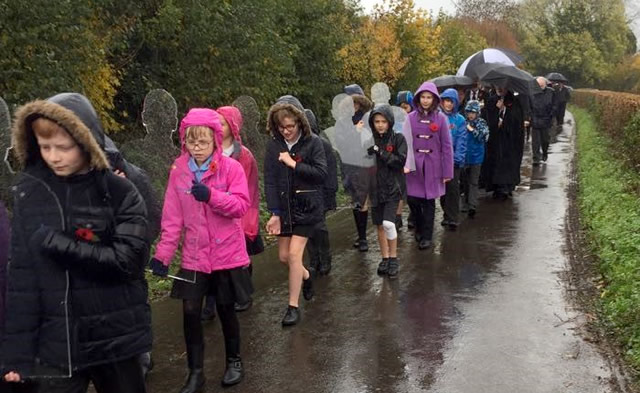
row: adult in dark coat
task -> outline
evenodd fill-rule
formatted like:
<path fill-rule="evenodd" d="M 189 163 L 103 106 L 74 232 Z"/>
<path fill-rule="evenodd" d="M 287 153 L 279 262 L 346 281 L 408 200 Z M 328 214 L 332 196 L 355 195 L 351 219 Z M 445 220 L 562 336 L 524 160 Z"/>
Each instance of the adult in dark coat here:
<path fill-rule="evenodd" d="M 571 91 L 560 81 L 555 87 L 556 98 L 555 119 L 556 117 L 557 126 L 559 129 L 557 133 L 561 132 L 565 114 L 567 104 L 570 100 L 571 96 Z"/>
<path fill-rule="evenodd" d="M 4 316 L 6 281 L 7 265 L 8 263 L 10 238 L 9 223 L 7 211 L 1 200 L 0 202 L 0 338 L 2 336 L 4 325 Z"/>
<path fill-rule="evenodd" d="M 148 257 L 149 245 L 144 201 L 132 183 L 114 174 L 97 140 L 100 123 L 92 106 L 83 95 L 70 95 L 28 103 L 17 111 L 12 134 L 16 157 L 23 170 L 16 179 L 12 222 L 11 267 L 7 280 L 7 312 L 1 355 L 3 375 L 13 381 L 43 375 L 67 375 L 67 379 L 44 379 L 41 384 L 42 391 L 85 391 L 91 380 L 98 392 L 145 392 L 144 378 L 137 358 L 152 348 L 151 323 L 144 270 Z M 61 161 L 66 167 L 53 167 L 57 156 L 45 149 L 62 149 L 66 147 L 39 147 L 33 128 L 37 121 L 39 127 L 61 126 L 64 138 L 69 137 L 76 143 L 71 149 L 79 148 L 86 156 L 86 169 L 71 170 L 70 162 Z M 41 152 L 47 152 L 48 162 Z"/>
<path fill-rule="evenodd" d="M 330 272 L 332 260 L 328 229 L 326 224 L 326 220 L 323 221 L 317 225 L 314 232 L 309 238 L 307 245 L 307 250 L 309 253 L 311 267 L 321 275 L 325 275 Z M 337 168 L 337 160 L 331 143 L 325 138 L 320 136 L 323 145 L 327 166 L 327 177 L 323 187 L 323 196 L 324 200 L 325 216 L 328 211 L 335 210 L 337 206 L 336 195 L 338 187 Z M 309 109 L 305 109 L 305 113 L 314 134 L 319 135 L 319 127 L 314 113 Z"/>
<path fill-rule="evenodd" d="M 552 125 L 552 118 L 554 114 L 555 105 L 553 89 L 548 87 L 545 78 L 538 76 L 537 81 L 542 90 L 532 96 L 531 105 L 532 151 L 534 166 L 540 165 L 540 161 L 547 161 L 548 150 L 550 139 L 550 132 Z"/>
<path fill-rule="evenodd" d="M 523 155 L 524 143 L 524 118 L 529 114 L 528 101 L 523 95 L 516 96 L 511 92 L 497 87 L 495 95 L 487 99 L 486 107 L 487 113 L 487 121 L 490 131 L 487 147 L 487 155 L 482 168 L 482 184 L 487 191 L 493 191 L 494 198 L 506 199 L 520 182 L 520 168 Z"/>

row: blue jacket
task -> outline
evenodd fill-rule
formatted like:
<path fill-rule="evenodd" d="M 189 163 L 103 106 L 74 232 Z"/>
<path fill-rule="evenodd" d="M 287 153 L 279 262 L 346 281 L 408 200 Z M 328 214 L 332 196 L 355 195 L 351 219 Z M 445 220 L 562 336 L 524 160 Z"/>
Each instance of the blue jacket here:
<path fill-rule="evenodd" d="M 448 99 L 452 100 L 454 104 L 453 111 L 451 112 L 442 111 L 447 117 L 449 122 L 454 154 L 454 167 L 460 167 L 464 166 L 466 159 L 467 142 L 466 131 L 466 123 L 464 117 L 457 112 L 457 110 L 459 103 L 458 94 L 455 89 L 450 88 L 445 90 L 440 96 L 441 100 Z"/>
<path fill-rule="evenodd" d="M 489 135 L 489 129 L 487 123 L 483 118 L 478 117 L 474 120 L 465 122 L 475 129 L 471 132 L 467 131 L 467 142 L 466 165 L 478 165 L 483 163 L 485 152 L 485 145 Z"/>

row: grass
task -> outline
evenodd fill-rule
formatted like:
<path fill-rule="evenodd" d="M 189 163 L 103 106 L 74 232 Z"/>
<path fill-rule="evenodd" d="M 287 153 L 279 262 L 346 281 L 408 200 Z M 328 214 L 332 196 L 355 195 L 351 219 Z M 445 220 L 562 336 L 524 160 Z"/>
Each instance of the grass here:
<path fill-rule="evenodd" d="M 582 227 L 587 231 L 590 250 L 598 259 L 599 269 L 603 277 L 603 286 L 601 290 L 599 306 L 600 318 L 606 330 L 621 346 L 631 366 L 636 370 L 640 369 L 640 197 L 636 191 L 640 182 L 640 175 L 625 165 L 617 152 L 620 148 L 597 128 L 595 118 L 584 109 L 573 107 L 572 111 L 576 119 L 578 136 L 577 143 L 578 155 L 579 203 Z"/>

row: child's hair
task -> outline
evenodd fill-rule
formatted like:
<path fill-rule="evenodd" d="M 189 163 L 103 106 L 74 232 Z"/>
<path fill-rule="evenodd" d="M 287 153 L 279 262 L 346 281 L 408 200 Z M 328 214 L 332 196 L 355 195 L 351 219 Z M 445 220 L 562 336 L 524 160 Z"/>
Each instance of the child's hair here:
<path fill-rule="evenodd" d="M 282 108 L 278 110 L 274 113 L 275 122 L 276 121 L 277 122 L 276 126 L 279 126 L 284 118 L 290 118 L 294 119 L 298 124 L 298 120 L 296 115 L 293 111 L 288 108 Z"/>
<path fill-rule="evenodd" d="M 45 117 L 40 116 L 34 119 L 31 123 L 31 127 L 34 134 L 42 138 L 48 139 L 53 137 L 57 135 L 62 132 L 68 133 L 64 128 L 56 123 L 56 122 Z M 42 122 L 41 123 L 41 127 L 38 127 L 37 131 L 33 128 L 33 124 L 40 120 L 47 120 Z"/>
<path fill-rule="evenodd" d="M 212 137 L 215 144 L 215 138 L 213 138 L 213 133 L 214 133 L 212 129 L 206 126 L 188 126 L 185 131 L 185 141 L 190 140 L 196 140 L 203 137 Z"/>

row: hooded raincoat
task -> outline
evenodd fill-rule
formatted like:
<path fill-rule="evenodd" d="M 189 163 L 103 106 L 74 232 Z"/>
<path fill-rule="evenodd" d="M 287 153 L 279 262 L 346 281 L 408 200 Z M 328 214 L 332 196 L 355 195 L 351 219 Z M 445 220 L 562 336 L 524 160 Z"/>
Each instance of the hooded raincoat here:
<path fill-rule="evenodd" d="M 407 156 L 406 167 L 412 170 L 406 177 L 407 187 L 407 195 L 424 199 L 435 199 L 445 194 L 445 185 L 442 181 L 446 178 L 453 179 L 453 151 L 449 124 L 446 116 L 437 109 L 426 114 L 420 107 L 420 95 L 424 92 L 431 92 L 439 105 L 440 98 L 435 84 L 425 81 L 416 92 L 414 96 L 414 108 L 419 108 L 410 113 L 403 129 L 403 133 L 410 147 Z"/>
<path fill-rule="evenodd" d="M 249 265 L 250 261 L 246 249 L 245 236 L 242 224 L 242 218 L 248 210 L 250 202 L 245 172 L 239 162 L 222 154 L 222 128 L 217 114 L 213 109 L 195 108 L 190 110 L 180 124 L 179 134 L 183 152 L 174 162 L 171 168 L 164 203 L 161 225 L 161 236 L 156 248 L 155 258 L 169 266 L 184 232 L 181 268 L 206 273 L 219 270 L 228 270 Z M 199 181 L 209 187 L 211 194 L 208 203 L 197 201 L 190 192 L 195 178 L 188 164 L 191 157 L 185 146 L 185 137 L 186 129 L 191 126 L 207 126 L 214 132 L 215 147 L 209 168 Z"/>
<path fill-rule="evenodd" d="M 446 90 L 440 95 L 441 100 L 450 99 L 454 104 L 452 112 L 446 112 L 443 108 L 442 111 L 447 117 L 451 134 L 454 156 L 454 166 L 458 168 L 464 166 L 466 154 L 466 125 L 465 118 L 458 113 L 459 100 L 457 91 L 451 88 Z"/>
<path fill-rule="evenodd" d="M 8 271 L 5 333 L 0 354 L 3 371 L 18 371 L 22 378 L 37 375 L 42 367 L 55 370 L 61 375 L 99 365 L 126 360 L 151 350 L 151 322 L 144 271 L 149 249 L 145 203 L 131 182 L 112 173 L 107 159 L 99 143 L 102 133 L 99 119 L 89 101 L 83 95 L 75 94 L 27 103 L 16 112 L 11 141 L 22 170 L 12 188 L 14 203 L 12 222 L 11 264 Z M 65 129 L 86 154 L 90 167 L 90 172 L 63 177 L 55 175 L 42 158 L 32 127 L 33 121 L 40 117 L 50 119 Z"/>

